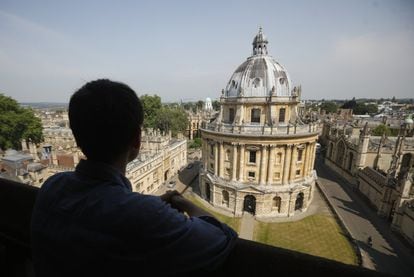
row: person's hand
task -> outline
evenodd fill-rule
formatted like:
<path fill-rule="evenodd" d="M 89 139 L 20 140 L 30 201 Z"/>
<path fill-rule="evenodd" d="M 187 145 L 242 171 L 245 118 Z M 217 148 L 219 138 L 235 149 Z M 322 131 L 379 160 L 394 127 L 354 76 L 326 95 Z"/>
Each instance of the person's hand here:
<path fill-rule="evenodd" d="M 170 203 L 172 207 L 176 209 L 180 212 L 188 212 L 194 205 L 194 204 L 185 198 L 180 194 L 175 194 L 170 197 L 171 201 Z"/>
<path fill-rule="evenodd" d="M 178 191 L 174 190 L 170 190 L 168 191 L 162 195 L 160 196 L 161 200 L 162 200 L 170 204 L 172 204 L 172 197 L 175 196 L 180 195 L 180 193 Z"/>

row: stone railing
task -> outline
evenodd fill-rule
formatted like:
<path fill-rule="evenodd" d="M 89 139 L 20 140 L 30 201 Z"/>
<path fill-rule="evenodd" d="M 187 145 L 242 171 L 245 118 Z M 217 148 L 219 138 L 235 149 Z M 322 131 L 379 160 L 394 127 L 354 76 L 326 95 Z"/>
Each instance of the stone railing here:
<path fill-rule="evenodd" d="M 238 239 L 234 248 L 224 264 L 213 272 L 189 272 L 181 276 L 289 276 L 387 276 L 384 274 L 355 266 L 345 264 L 322 258 L 242 239 Z M 0 276 L 18 276 L 27 277 L 35 276 L 32 265 L 30 242 L 30 227 L 31 215 L 38 189 L 34 187 L 0 178 Z"/>
<path fill-rule="evenodd" d="M 303 124 L 291 124 L 275 126 L 250 124 L 236 125 L 232 124 L 211 122 L 212 123 L 206 123 L 202 125 L 202 129 L 218 132 L 227 133 L 249 135 L 279 136 L 285 136 L 307 134 L 315 133 L 320 132 L 317 123 Z"/>

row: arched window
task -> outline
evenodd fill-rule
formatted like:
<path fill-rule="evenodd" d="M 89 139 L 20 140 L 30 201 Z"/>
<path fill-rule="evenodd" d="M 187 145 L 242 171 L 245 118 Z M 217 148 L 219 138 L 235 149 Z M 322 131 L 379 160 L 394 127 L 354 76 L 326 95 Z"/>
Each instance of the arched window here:
<path fill-rule="evenodd" d="M 279 213 L 280 213 L 281 203 L 281 198 L 277 196 L 273 198 L 272 209 L 275 210 Z"/>
<path fill-rule="evenodd" d="M 226 207 L 229 207 L 229 195 L 228 191 L 223 190 L 222 193 L 222 205 Z"/>
<path fill-rule="evenodd" d="M 260 116 L 261 110 L 259 109 L 252 109 L 251 112 L 251 123 L 260 123 Z"/>
<path fill-rule="evenodd" d="M 353 153 L 351 152 L 349 152 L 349 155 L 347 168 L 350 172 L 352 170 L 353 158 Z"/>
<path fill-rule="evenodd" d="M 233 123 L 235 115 L 235 111 L 234 108 L 229 108 L 229 123 Z"/>
<path fill-rule="evenodd" d="M 295 210 L 301 210 L 303 207 L 303 203 L 304 195 L 301 191 L 297 196 L 295 203 Z"/>
<path fill-rule="evenodd" d="M 254 88 L 255 88 L 259 87 L 261 82 L 260 78 L 256 78 L 253 80 L 253 84 Z"/>
<path fill-rule="evenodd" d="M 206 199 L 209 203 L 210 201 L 210 184 L 208 183 L 206 183 L 205 190 Z"/>
<path fill-rule="evenodd" d="M 228 148 L 228 150 L 226 150 L 225 159 L 227 161 L 231 160 L 230 159 L 231 152 Z"/>
<path fill-rule="evenodd" d="M 279 122 L 285 122 L 285 117 L 286 109 L 284 108 L 280 108 L 279 113 Z"/>
<path fill-rule="evenodd" d="M 408 153 L 407 153 L 403 155 L 401 162 L 401 169 L 402 171 L 405 170 L 409 169 L 410 163 L 412 158 L 412 154 Z"/>
<path fill-rule="evenodd" d="M 276 159 L 276 163 L 279 164 L 281 163 L 282 159 L 282 154 L 280 151 L 278 154 L 277 152 Z"/>

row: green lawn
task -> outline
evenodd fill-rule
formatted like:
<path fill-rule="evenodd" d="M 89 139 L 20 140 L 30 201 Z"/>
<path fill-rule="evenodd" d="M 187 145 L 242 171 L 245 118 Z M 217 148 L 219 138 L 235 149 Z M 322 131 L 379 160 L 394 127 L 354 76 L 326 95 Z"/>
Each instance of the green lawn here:
<path fill-rule="evenodd" d="M 297 222 L 275 223 L 268 223 L 256 222 L 254 236 L 254 240 L 267 244 L 326 258 L 338 261 L 343 263 L 357 265 L 357 259 L 356 254 L 349 241 L 342 233 L 342 231 L 333 217 L 322 215 L 313 215 Z"/>
<path fill-rule="evenodd" d="M 233 228 L 233 229 L 239 233 L 240 225 L 240 219 L 238 218 L 225 216 L 211 210 L 211 208 L 209 207 L 194 196 L 187 194 L 189 195 L 185 195 L 185 197 L 196 205 L 202 208 L 210 213 L 216 217 L 217 219 Z"/>

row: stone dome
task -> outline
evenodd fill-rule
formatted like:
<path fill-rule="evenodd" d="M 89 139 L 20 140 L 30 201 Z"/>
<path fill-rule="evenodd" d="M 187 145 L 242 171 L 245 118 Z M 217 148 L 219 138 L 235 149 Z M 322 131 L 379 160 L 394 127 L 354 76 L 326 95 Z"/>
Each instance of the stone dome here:
<path fill-rule="evenodd" d="M 285 68 L 276 61 L 267 53 L 267 45 L 268 41 L 260 28 L 258 33 L 253 40 L 253 55 L 249 57 L 246 61 L 239 66 L 233 74 L 226 87 L 224 97 L 265 97 L 273 95 L 276 96 L 291 96 L 291 91 L 292 87 L 289 75 Z"/>

